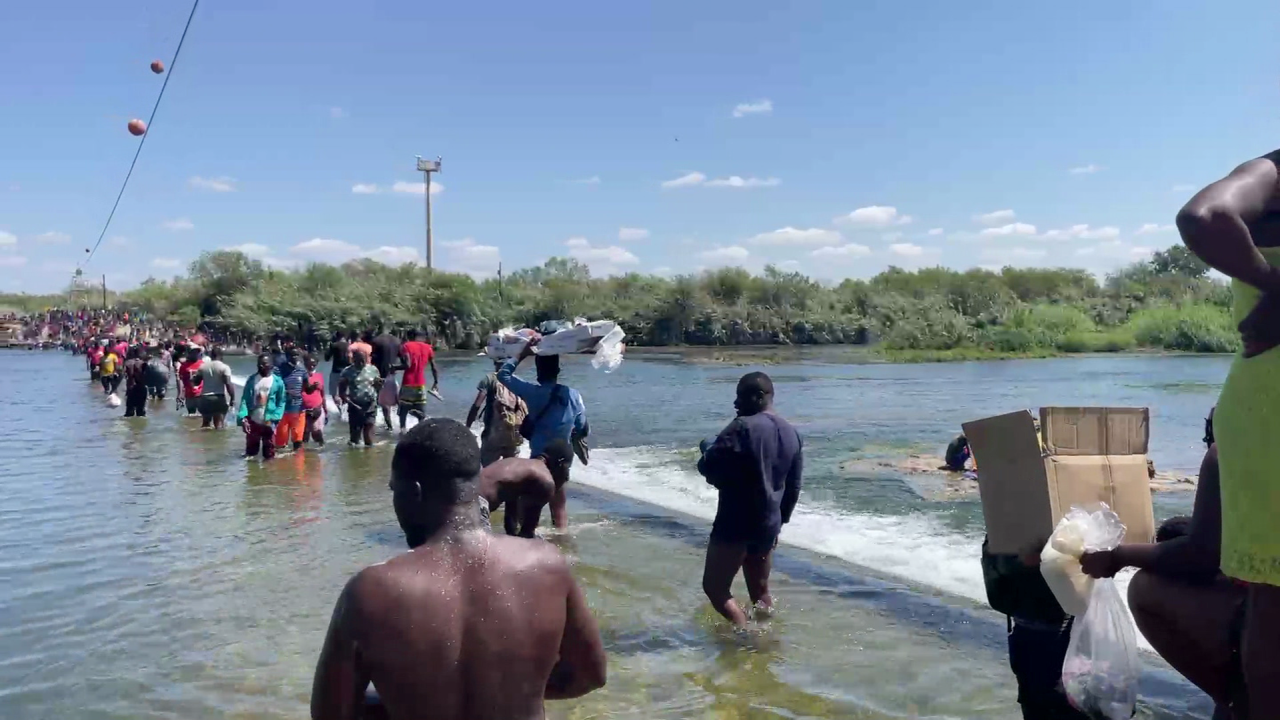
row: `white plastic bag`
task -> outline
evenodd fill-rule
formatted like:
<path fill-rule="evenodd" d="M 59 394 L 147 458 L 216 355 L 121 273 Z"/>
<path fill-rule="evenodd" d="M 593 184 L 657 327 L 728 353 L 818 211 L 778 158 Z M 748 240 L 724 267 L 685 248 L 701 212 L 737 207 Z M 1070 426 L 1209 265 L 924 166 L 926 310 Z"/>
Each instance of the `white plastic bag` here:
<path fill-rule="evenodd" d="M 604 368 L 606 373 L 610 373 L 619 367 L 623 359 L 622 341 L 626 333 L 618 326 L 614 326 L 600 341 L 595 350 L 595 356 L 592 360 L 592 366 L 597 369 Z"/>
<path fill-rule="evenodd" d="M 1118 516 L 1103 503 L 1093 510 L 1073 507 L 1060 521 L 1041 555 L 1041 572 L 1066 613 L 1076 617 L 1062 671 L 1063 685 L 1073 705 L 1091 717 L 1112 720 L 1130 720 L 1135 707 L 1140 666 L 1136 634 L 1124 600 L 1112 579 L 1093 580 L 1082 572 L 1079 560 L 1083 553 L 1115 549 L 1123 539 L 1126 530 Z"/>
<path fill-rule="evenodd" d="M 116 408 L 120 407 L 121 403 L 120 397 L 117 394 L 113 393 L 107 396 L 106 401 L 107 406 L 111 408 Z"/>
<path fill-rule="evenodd" d="M 1075 620 L 1062 672 L 1063 685 L 1073 706 L 1093 718 L 1105 718 L 1109 720 L 1129 720 L 1134 712 L 1141 669 L 1136 634 L 1124 600 L 1112 579 L 1102 579 L 1094 582 L 1086 613 Z"/>
<path fill-rule="evenodd" d="M 1041 554 L 1040 572 L 1065 613 L 1074 616 L 1082 616 L 1086 611 L 1095 581 L 1083 573 L 1080 563 L 1082 553 L 1114 549 L 1123 540 L 1125 529 L 1118 516 L 1101 502 L 1093 511 L 1074 506 L 1059 522 Z"/>

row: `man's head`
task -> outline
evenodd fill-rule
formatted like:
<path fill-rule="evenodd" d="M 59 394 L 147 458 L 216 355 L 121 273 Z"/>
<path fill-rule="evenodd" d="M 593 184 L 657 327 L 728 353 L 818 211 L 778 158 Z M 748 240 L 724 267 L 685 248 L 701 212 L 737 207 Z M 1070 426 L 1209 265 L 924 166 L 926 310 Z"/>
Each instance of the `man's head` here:
<path fill-rule="evenodd" d="M 201 356 L 201 349 L 197 346 L 193 346 L 188 349 L 187 354 L 187 358 L 189 362 L 195 362 L 199 360 Z"/>
<path fill-rule="evenodd" d="M 295 347 L 290 349 L 287 356 L 290 364 L 295 367 L 301 367 L 302 365 L 304 353 L 300 348 Z"/>
<path fill-rule="evenodd" d="M 774 396 L 774 386 L 768 375 L 761 372 L 753 372 L 745 375 L 738 382 L 734 404 L 739 416 L 748 416 L 771 410 Z"/>
<path fill-rule="evenodd" d="M 1209 416 L 1205 419 L 1204 434 L 1203 441 L 1207 446 L 1211 446 L 1216 442 L 1215 439 L 1213 423 L 1214 415 L 1216 408 L 1216 406 L 1210 409 Z"/>
<path fill-rule="evenodd" d="M 257 356 L 257 368 L 260 375 L 264 377 L 270 376 L 272 373 L 273 364 L 270 354 L 264 353 Z"/>
<path fill-rule="evenodd" d="M 209 353 L 210 358 L 215 361 L 220 361 L 223 356 L 223 352 L 221 348 L 222 347 L 214 346 Z"/>
<path fill-rule="evenodd" d="M 477 478 L 481 468 L 479 449 L 474 436 L 459 421 L 443 418 L 432 418 L 419 423 L 407 432 L 397 444 L 392 461 L 391 484 L 395 512 L 411 548 L 421 545 L 452 517 L 457 506 L 475 500 Z"/>
<path fill-rule="evenodd" d="M 365 330 L 362 335 L 362 340 L 367 343 L 371 343 L 375 335 L 374 331 L 370 329 L 371 330 Z"/>
<path fill-rule="evenodd" d="M 1191 523 L 1191 518 L 1188 516 L 1176 516 L 1170 518 L 1163 522 L 1157 530 L 1155 539 L 1157 543 L 1165 542 L 1180 537 L 1188 535 L 1190 531 Z"/>
<path fill-rule="evenodd" d="M 344 339 L 344 335 L 343 331 L 339 330 L 334 333 L 333 337 L 334 341 L 340 341 Z"/>
<path fill-rule="evenodd" d="M 557 438 L 548 443 L 544 448 L 539 457 L 546 465 L 550 471 L 557 488 L 567 482 L 574 455 L 571 444 L 562 438 Z"/>
<path fill-rule="evenodd" d="M 538 383 L 553 383 L 557 381 L 560 373 L 560 355 L 535 355 L 535 365 Z"/>
<path fill-rule="evenodd" d="M 316 356 L 312 354 L 307 354 L 304 358 L 305 366 L 308 372 L 314 372 L 318 366 L 318 362 Z"/>
<path fill-rule="evenodd" d="M 352 365 L 357 368 L 360 368 L 366 365 L 367 361 L 367 357 L 365 351 L 362 349 L 357 349 L 351 353 Z"/>
<path fill-rule="evenodd" d="M 406 331 L 405 336 L 407 340 L 412 341 L 418 341 L 420 337 L 420 331 L 415 328 L 411 328 Z"/>

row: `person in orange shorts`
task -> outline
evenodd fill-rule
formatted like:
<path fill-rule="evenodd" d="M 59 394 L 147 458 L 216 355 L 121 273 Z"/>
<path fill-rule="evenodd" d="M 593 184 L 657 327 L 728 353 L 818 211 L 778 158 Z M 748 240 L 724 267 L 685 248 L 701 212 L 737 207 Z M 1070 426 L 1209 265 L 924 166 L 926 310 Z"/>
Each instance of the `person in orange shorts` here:
<path fill-rule="evenodd" d="M 307 377 L 307 372 L 303 362 L 301 350 L 294 348 L 289 353 L 287 362 L 278 367 L 278 371 L 283 381 L 285 389 L 285 404 L 283 417 L 277 426 L 274 441 L 276 447 L 282 449 L 291 446 L 295 453 L 302 450 L 306 423 L 303 405 L 303 392 Z"/>

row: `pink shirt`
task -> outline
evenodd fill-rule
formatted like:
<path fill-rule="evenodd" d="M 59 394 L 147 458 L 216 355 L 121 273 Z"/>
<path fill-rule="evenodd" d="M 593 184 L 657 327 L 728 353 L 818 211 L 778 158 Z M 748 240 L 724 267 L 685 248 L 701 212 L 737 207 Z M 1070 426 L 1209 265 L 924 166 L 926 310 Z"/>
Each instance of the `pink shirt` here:
<path fill-rule="evenodd" d="M 308 378 L 308 383 L 316 386 L 316 391 L 309 393 L 304 391 L 302 395 L 302 407 L 306 410 L 310 410 L 320 408 L 324 402 L 324 378 L 320 372 L 314 372 Z"/>

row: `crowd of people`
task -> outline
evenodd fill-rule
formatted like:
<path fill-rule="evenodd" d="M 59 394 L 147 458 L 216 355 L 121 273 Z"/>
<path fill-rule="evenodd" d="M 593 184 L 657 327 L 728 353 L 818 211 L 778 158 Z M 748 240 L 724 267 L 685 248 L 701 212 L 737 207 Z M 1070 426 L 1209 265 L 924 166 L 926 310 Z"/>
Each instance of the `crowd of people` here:
<path fill-rule="evenodd" d="M 575 458 L 589 462 L 588 426 L 582 395 L 559 381 L 560 357 L 535 353 L 536 339 L 481 380 L 465 422 L 427 416 L 427 397 L 438 392 L 439 375 L 431 346 L 416 331 L 404 334 L 337 334 L 323 355 L 333 365 L 327 381 L 317 370 L 319 358 L 283 342 L 258 358 L 258 373 L 246 383 L 236 412 L 249 456 L 323 443 L 328 414 L 325 392 L 348 420 L 351 444 L 371 444 L 379 414 L 390 429 L 394 407 L 403 431 L 410 416 L 420 421 L 397 442 L 391 468 L 392 505 L 411 551 L 356 573 L 340 594 L 316 670 L 311 706 L 313 718 L 413 717 L 459 718 L 541 716 L 543 699 L 578 697 L 605 684 L 607 662 L 598 629 L 565 560 L 550 543 L 530 541 L 546 506 L 556 529 L 567 526 L 565 487 Z M 1126 544 L 1082 557 L 1083 571 L 1099 579 L 1136 567 L 1128 601 L 1135 621 L 1157 652 L 1216 702 L 1215 718 L 1246 720 L 1280 717 L 1280 660 L 1270 644 L 1280 637 L 1280 545 L 1272 525 L 1280 499 L 1271 481 L 1280 462 L 1280 353 L 1280 231 L 1271 208 L 1280 207 L 1279 153 L 1249 162 L 1199 193 L 1177 217 L 1188 248 L 1234 281 L 1235 312 L 1245 344 L 1206 423 L 1204 458 L 1192 514 L 1162 523 L 1154 543 Z M 774 385 L 764 373 L 749 373 L 737 383 L 734 419 L 717 437 L 703 441 L 698 470 L 720 494 L 704 567 L 703 590 L 717 612 L 739 627 L 773 607 L 768 582 L 778 536 L 798 503 L 803 471 L 803 446 L 798 432 L 773 411 Z M 991 604 L 1009 616 L 1009 651 L 1024 719 L 1086 718 L 1064 696 L 1061 670 L 1074 619 L 1065 614 L 1037 569 L 1040 547 L 1015 556 L 994 556 L 983 548 L 983 569 Z M 144 415 L 147 397 L 164 397 L 157 367 L 171 370 L 184 407 L 217 429 L 236 402 L 229 372 L 216 351 L 174 342 L 142 347 L 106 341 L 87 348 L 90 373 L 110 395 L 126 380 L 127 414 Z M 947 465 L 958 470 L 978 459 L 960 441 L 948 450 Z M 730 593 L 738 572 L 744 575 L 751 605 L 745 608 Z M 506 537 L 490 538 L 490 513 L 503 508 Z M 537 381 L 522 380 L 515 371 L 533 355 Z M 468 428 L 483 421 L 479 443 Z M 530 458 L 518 457 L 527 440 Z"/>
<path fill-rule="evenodd" d="M 221 430 L 231 409 L 246 438 L 245 456 L 271 459 L 278 451 L 301 452 L 308 442 L 323 446 L 331 407 L 347 417 L 350 445 L 371 445 L 379 416 L 390 430 L 395 407 L 401 434 L 392 459 L 393 506 L 411 552 L 362 570 L 342 590 L 316 671 L 311 710 L 315 718 L 416 717 L 429 699 L 435 717 L 540 716 L 542 700 L 577 697 L 605 684 L 607 662 L 598 629 L 563 556 L 549 543 L 533 540 L 545 507 L 556 530 L 568 528 L 566 487 L 574 460 L 589 463 L 589 426 L 582 394 L 560 381 L 561 357 L 536 353 L 536 337 L 515 357 L 497 362 L 479 382 L 465 421 L 428 417 L 427 398 L 440 392 L 434 349 L 421 331 L 409 330 L 400 339 L 390 332 L 335 333 L 322 358 L 332 364 L 327 380 L 319 370 L 320 353 L 307 353 L 283 336 L 257 358 L 257 371 L 239 393 L 220 349 L 197 337 L 152 344 L 96 335 L 83 341 L 88 372 L 109 397 L 125 382 L 126 417 L 145 417 L 148 401 L 161 400 L 172 383 L 179 412 L 200 417 L 205 428 Z M 767 583 L 778 537 L 799 499 L 803 463 L 799 433 L 773 411 L 773 384 L 766 374 L 753 372 L 740 380 L 734 403 L 737 417 L 716 437 L 704 441 L 699 470 L 721 497 L 706 555 L 703 589 L 716 611 L 741 628 L 749 623 L 748 610 L 767 615 L 773 606 Z M 731 584 L 741 570 L 752 604 L 745 608 L 732 597 Z M 490 538 L 491 514 L 502 509 L 505 539 Z M 516 373 L 526 359 L 534 357 L 535 381 Z M 469 429 L 481 421 L 479 442 Z"/>

